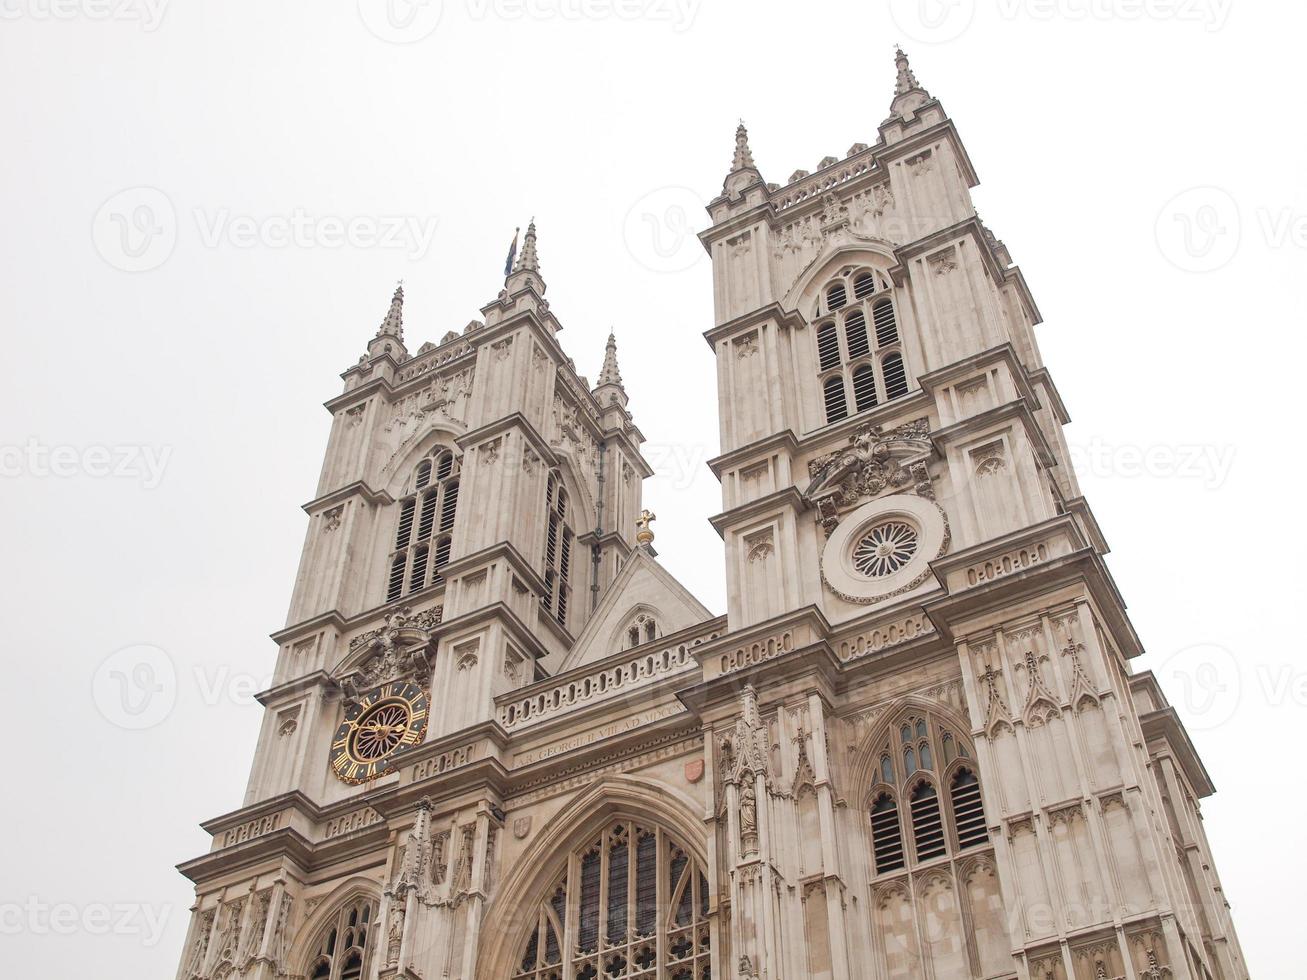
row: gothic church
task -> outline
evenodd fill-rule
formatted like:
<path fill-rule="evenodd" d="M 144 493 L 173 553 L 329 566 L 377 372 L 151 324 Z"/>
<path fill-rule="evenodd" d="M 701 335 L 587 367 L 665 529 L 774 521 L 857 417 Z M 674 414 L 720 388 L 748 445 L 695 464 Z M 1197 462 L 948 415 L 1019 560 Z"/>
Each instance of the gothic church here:
<path fill-rule="evenodd" d="M 709 464 L 722 485 L 722 511 L 709 519 L 725 544 L 728 611 L 716 617 L 658 564 L 640 487 L 649 475 L 611 339 L 593 387 L 560 348 L 532 225 L 500 293 L 467 328 L 408 352 L 401 292 L 329 409 L 333 422 L 290 609 L 243 805 L 206 823 L 211 851 L 180 866 L 197 893 L 177 980 L 861 980 L 983 978 L 1034 980 L 1234 980 L 1248 976 L 1198 813 L 1212 782 L 1152 674 L 1131 669 L 1142 649 L 1102 557 L 1108 549 L 1067 459 L 1066 411 L 1035 343 L 1040 315 L 1020 270 L 971 206 L 977 177 L 955 127 L 898 53 L 895 93 L 877 138 L 779 184 L 764 181 L 740 125 L 730 169 L 701 239 L 713 262 L 714 326 L 704 335 L 717 363 L 722 454 Z"/>

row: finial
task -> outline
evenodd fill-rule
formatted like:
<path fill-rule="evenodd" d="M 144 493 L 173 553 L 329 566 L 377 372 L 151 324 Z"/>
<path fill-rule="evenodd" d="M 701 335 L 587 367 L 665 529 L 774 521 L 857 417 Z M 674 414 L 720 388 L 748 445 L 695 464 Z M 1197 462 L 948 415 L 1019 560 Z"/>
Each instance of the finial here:
<path fill-rule="evenodd" d="M 896 44 L 896 56 L 895 60 L 897 71 L 895 94 L 902 95 L 920 87 L 910 66 L 908 57 L 901 47 Z"/>
<path fill-rule="evenodd" d="M 657 519 L 655 514 L 646 509 L 645 508 L 635 522 L 638 529 L 636 539 L 638 544 L 646 547 L 652 544 L 655 536 L 650 526 L 653 521 Z"/>
<path fill-rule="evenodd" d="M 378 330 L 377 337 L 388 336 L 394 337 L 402 343 L 403 337 L 403 304 L 404 300 L 403 283 L 402 278 L 398 283 L 391 302 L 389 310 Z"/>
<path fill-rule="evenodd" d="M 748 142 L 748 133 L 742 118 L 736 130 L 734 155 L 730 173 L 746 169 L 756 169 Z"/>
<path fill-rule="evenodd" d="M 610 384 L 619 386 L 623 384 L 617 360 L 615 334 L 610 332 L 607 342 L 603 364 L 598 381 L 598 386 Z"/>
<path fill-rule="evenodd" d="M 525 234 L 522 250 L 512 271 L 515 273 L 523 271 L 539 271 L 539 267 L 536 244 L 536 228 L 533 216 Z"/>

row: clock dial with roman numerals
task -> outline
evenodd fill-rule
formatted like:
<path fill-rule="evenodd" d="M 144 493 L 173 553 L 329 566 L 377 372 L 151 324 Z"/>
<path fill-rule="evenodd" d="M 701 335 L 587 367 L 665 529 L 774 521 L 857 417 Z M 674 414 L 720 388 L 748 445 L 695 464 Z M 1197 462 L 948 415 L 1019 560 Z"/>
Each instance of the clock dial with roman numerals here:
<path fill-rule="evenodd" d="M 429 699 L 419 686 L 408 682 L 396 681 L 381 686 L 363 695 L 347 710 L 344 721 L 335 733 L 330 750 L 330 765 L 337 777 L 348 784 L 360 784 L 393 772 L 396 758 L 403 750 L 421 743 L 426 733 L 429 715 Z"/>

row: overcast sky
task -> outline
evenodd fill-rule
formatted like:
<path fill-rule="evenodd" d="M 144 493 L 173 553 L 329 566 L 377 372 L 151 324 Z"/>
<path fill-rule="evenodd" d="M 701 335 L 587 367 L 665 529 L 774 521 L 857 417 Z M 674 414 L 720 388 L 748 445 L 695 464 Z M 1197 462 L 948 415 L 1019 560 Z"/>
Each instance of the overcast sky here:
<path fill-rule="evenodd" d="M 0 0 L 0 259 L 5 345 L 1 443 L 9 766 L 0 847 L 0 924 L 7 975 L 168 977 L 176 967 L 193 892 L 172 866 L 207 849 L 198 822 L 240 806 L 261 713 L 248 694 L 266 685 L 284 617 L 330 420 L 323 408 L 383 317 L 396 279 L 404 278 L 409 349 L 462 327 L 496 294 L 512 229 L 536 216 L 542 266 L 565 348 L 593 379 L 610 327 L 656 477 L 646 484 L 663 562 L 714 610 L 724 610 L 722 546 L 706 519 L 720 509 L 719 487 L 703 463 L 717 452 L 715 365 L 700 334 L 711 325 L 710 268 L 693 236 L 728 167 L 737 117 L 747 120 L 756 163 L 770 182 L 875 138 L 891 97 L 895 41 L 956 122 L 982 179 L 977 206 L 1024 270 L 1043 313 L 1041 349 L 1070 410 L 1082 484 L 1113 548 L 1109 561 L 1149 653 L 1135 666 L 1159 671 L 1219 787 L 1203 812 L 1254 977 L 1300 975 L 1303 780 L 1285 764 L 1304 736 L 1301 402 L 1307 142 L 1301 125 L 1303 5 L 1206 0 L 1016 0 L 804 5 L 713 0 L 474 0 L 308 3 Z M 114 671 L 165 692 L 134 715 Z"/>

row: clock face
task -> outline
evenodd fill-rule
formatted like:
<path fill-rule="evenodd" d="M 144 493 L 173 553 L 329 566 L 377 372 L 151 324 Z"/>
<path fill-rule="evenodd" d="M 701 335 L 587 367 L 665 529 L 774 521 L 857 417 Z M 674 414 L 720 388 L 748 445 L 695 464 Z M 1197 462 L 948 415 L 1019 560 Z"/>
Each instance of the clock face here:
<path fill-rule="evenodd" d="M 398 681 L 384 685 L 365 694 L 349 709 L 331 744 L 330 765 L 336 776 L 346 783 L 359 784 L 393 772 L 396 757 L 406 748 L 419 744 L 425 736 L 429 713 L 429 702 L 425 693 L 415 684 Z"/>

